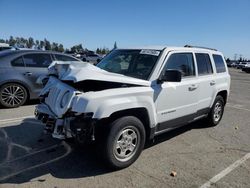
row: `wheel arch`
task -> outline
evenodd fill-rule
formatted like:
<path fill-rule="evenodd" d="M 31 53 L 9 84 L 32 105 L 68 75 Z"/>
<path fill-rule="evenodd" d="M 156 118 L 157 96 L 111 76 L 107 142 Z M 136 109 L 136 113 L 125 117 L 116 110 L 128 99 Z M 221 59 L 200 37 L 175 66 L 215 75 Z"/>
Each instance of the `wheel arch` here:
<path fill-rule="evenodd" d="M 152 134 L 151 136 L 150 119 L 150 117 L 147 109 L 143 107 L 137 107 L 139 108 L 134 108 L 128 109 L 117 111 L 113 113 L 107 118 L 104 119 L 109 122 L 106 123 L 110 123 L 119 118 L 126 116 L 133 116 L 137 118 L 141 121 L 144 126 L 146 134 L 146 138 L 148 139 L 151 138 Z"/>
<path fill-rule="evenodd" d="M 223 91 L 219 91 L 216 96 L 220 96 L 219 95 L 223 97 L 225 105 L 227 103 L 228 93 L 228 91 L 226 90 L 221 90 Z"/>

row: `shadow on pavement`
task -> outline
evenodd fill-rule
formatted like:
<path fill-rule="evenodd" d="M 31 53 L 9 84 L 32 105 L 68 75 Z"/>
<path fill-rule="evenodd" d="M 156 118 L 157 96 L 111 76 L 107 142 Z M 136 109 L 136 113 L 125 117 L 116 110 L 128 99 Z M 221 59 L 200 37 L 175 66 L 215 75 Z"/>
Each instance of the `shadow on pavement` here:
<path fill-rule="evenodd" d="M 111 172 L 103 163 L 103 161 L 99 158 L 100 154 L 94 149 L 90 147 L 82 148 L 77 147 L 73 142 L 62 142 L 58 140 L 52 139 L 50 135 L 43 134 L 43 126 L 33 119 L 27 119 L 16 125 L 0 128 L 0 183 L 11 183 L 18 184 L 33 181 L 37 181 L 42 182 L 47 180 L 40 177 L 47 174 L 51 174 L 54 177 L 64 179 L 80 178 L 99 175 Z M 198 122 L 190 124 L 186 126 L 161 135 L 155 138 L 155 142 L 146 144 L 145 149 L 152 147 L 157 144 L 168 140 L 176 136 L 184 133 L 190 130 L 209 127 L 202 121 L 198 121 Z"/>

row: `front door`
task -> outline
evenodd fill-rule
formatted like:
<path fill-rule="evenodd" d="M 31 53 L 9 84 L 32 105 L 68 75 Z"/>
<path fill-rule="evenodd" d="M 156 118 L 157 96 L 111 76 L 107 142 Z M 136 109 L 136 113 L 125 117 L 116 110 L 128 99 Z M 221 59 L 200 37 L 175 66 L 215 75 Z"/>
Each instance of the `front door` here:
<path fill-rule="evenodd" d="M 51 56 L 50 54 L 42 53 L 33 53 L 25 55 L 23 57 L 26 68 L 26 70 L 24 74 L 26 78 L 30 83 L 30 84 L 32 87 L 33 92 L 36 93 L 37 96 L 41 90 L 42 86 L 41 84 L 37 84 L 36 82 L 39 76 L 48 74 L 48 70 L 47 68 L 51 63 L 52 61 Z"/>
<path fill-rule="evenodd" d="M 159 124 L 157 131 L 161 131 L 165 129 L 176 127 L 180 125 L 184 122 L 189 122 L 197 111 L 198 97 L 198 93 L 199 87 L 196 73 L 194 60 L 193 53 L 186 52 L 184 53 L 171 52 L 168 56 L 166 63 L 161 73 L 168 69 L 180 70 L 182 73 L 182 78 L 181 82 L 165 82 L 161 84 L 156 85 L 155 92 L 155 100 L 157 112 L 157 116 Z"/>

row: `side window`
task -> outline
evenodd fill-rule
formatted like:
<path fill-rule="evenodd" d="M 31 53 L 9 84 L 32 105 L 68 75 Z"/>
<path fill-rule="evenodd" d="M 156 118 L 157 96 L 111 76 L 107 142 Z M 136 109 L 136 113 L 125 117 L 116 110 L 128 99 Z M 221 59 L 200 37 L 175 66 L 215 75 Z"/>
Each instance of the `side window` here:
<path fill-rule="evenodd" d="M 11 61 L 11 65 L 14 66 L 20 67 L 24 67 L 24 64 L 22 56 L 20 57 L 19 57 Z"/>
<path fill-rule="evenodd" d="M 217 73 L 227 72 L 226 71 L 225 65 L 223 59 L 221 55 L 213 55 L 213 57 L 215 64 Z"/>
<path fill-rule="evenodd" d="M 165 66 L 164 70 L 170 69 L 177 70 L 181 71 L 183 77 L 188 76 L 194 76 L 195 74 L 194 62 L 193 58 L 193 54 L 191 53 L 174 53 L 176 54 L 172 54 L 168 59 Z"/>
<path fill-rule="evenodd" d="M 197 53 L 195 54 L 197 63 L 198 71 L 198 75 L 203 75 L 212 74 L 213 72 L 211 61 L 209 55 L 204 53 Z"/>
<path fill-rule="evenodd" d="M 54 55 L 56 59 L 56 60 L 61 61 L 77 61 L 77 60 L 69 56 L 62 55 L 56 54 L 54 54 Z"/>
<path fill-rule="evenodd" d="M 51 64 L 52 60 L 50 54 L 28 54 L 23 56 L 26 67 L 36 67 L 43 68 L 43 67 L 45 68 L 49 66 Z"/>

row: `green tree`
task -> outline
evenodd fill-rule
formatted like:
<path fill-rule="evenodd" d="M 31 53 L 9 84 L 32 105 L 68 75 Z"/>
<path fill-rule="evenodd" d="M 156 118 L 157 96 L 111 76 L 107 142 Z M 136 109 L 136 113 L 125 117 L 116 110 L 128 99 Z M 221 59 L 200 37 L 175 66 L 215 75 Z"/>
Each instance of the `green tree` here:
<path fill-rule="evenodd" d="M 58 43 L 53 42 L 51 46 L 52 51 L 58 51 Z"/>
<path fill-rule="evenodd" d="M 117 45 L 116 41 L 115 41 L 113 49 L 117 49 Z"/>
<path fill-rule="evenodd" d="M 0 39 L 0 43 L 5 43 L 5 40 L 4 39 Z"/>
<path fill-rule="evenodd" d="M 72 47 L 71 46 L 71 51 L 74 52 L 80 52 L 84 51 L 83 46 L 82 48 L 82 44 L 78 44 L 80 45 L 76 45 Z"/>
<path fill-rule="evenodd" d="M 50 42 L 46 39 L 44 39 L 44 41 L 45 45 L 44 43 L 45 50 L 51 50 L 51 46 Z"/>
<path fill-rule="evenodd" d="M 27 44 L 27 48 L 32 48 L 34 44 L 34 40 L 31 36 L 30 38 L 29 36 Z"/>
<path fill-rule="evenodd" d="M 58 49 L 59 52 L 64 52 L 64 48 L 62 44 L 59 44 Z"/>
<path fill-rule="evenodd" d="M 9 40 L 9 44 L 10 46 L 14 46 L 16 43 L 16 42 L 13 36 L 10 36 Z"/>
<path fill-rule="evenodd" d="M 39 40 L 36 40 L 35 43 L 37 49 L 40 49 L 40 45 Z"/>
<path fill-rule="evenodd" d="M 45 42 L 42 40 L 40 40 L 39 45 L 41 49 L 43 49 L 45 45 Z"/>

